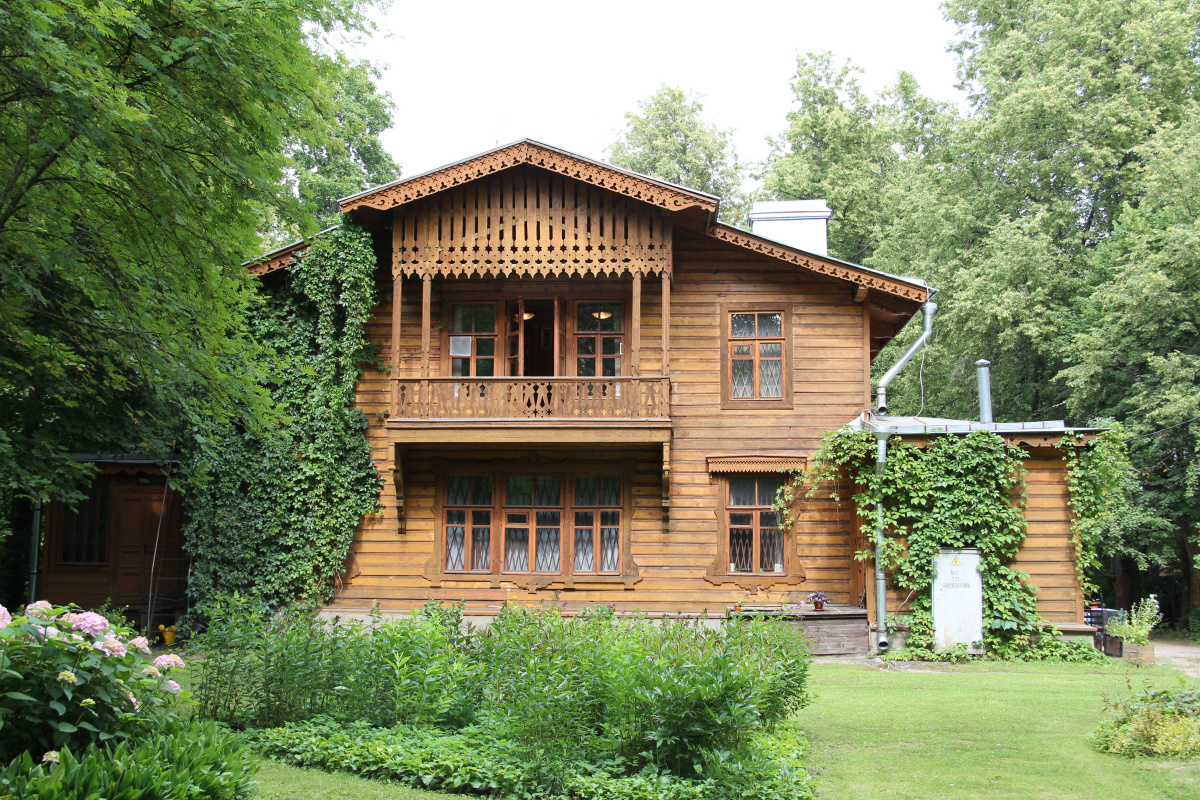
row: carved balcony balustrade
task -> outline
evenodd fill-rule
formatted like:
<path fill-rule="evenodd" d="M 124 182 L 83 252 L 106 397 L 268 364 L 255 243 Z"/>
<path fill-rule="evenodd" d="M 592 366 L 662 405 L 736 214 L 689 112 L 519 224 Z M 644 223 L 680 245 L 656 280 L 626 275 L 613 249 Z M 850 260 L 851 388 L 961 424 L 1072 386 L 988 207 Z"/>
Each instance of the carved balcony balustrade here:
<path fill-rule="evenodd" d="M 390 417 L 399 420 L 455 420 L 459 421 L 542 420 L 562 422 L 664 420 L 669 417 L 669 380 L 663 377 L 432 377 L 395 379 L 394 395 L 396 402 Z"/>

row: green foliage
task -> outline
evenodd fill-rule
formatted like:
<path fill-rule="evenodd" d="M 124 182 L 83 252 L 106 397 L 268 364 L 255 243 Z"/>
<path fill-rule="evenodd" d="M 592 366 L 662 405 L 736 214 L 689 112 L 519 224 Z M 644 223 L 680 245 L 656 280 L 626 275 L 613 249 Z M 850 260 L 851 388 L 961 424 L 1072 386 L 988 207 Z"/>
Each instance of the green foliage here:
<path fill-rule="evenodd" d="M 1091 736 L 1093 745 L 1099 750 L 1131 757 L 1200 758 L 1200 690 L 1147 690 L 1127 701 L 1115 703 L 1113 708 L 1119 713 L 1116 718 L 1104 722 Z"/>
<path fill-rule="evenodd" d="M 360 721 L 342 725 L 319 720 L 245 734 L 248 742 L 262 753 L 287 763 L 392 780 L 408 786 L 483 795 L 526 797 L 602 797 L 617 800 L 717 800 L 722 798 L 808 800 L 813 797 L 810 779 L 802 764 L 805 748 L 803 736 L 791 728 L 758 737 L 742 753 L 718 752 L 703 754 L 700 774 L 682 777 L 650 766 L 634 771 L 621 759 L 609 759 L 595 764 L 579 760 L 564 764 L 561 786 L 552 788 L 539 781 L 537 765 L 523 759 L 514 743 L 493 736 L 477 726 L 454 732 L 425 727 L 374 728 Z"/>
<path fill-rule="evenodd" d="M 1099 432 L 1087 446 L 1065 447 L 1064 458 L 1067 463 L 1067 482 L 1072 511 L 1072 530 L 1074 538 L 1076 570 L 1085 594 L 1093 591 L 1094 585 L 1090 579 L 1099 567 L 1101 553 L 1117 553 L 1126 548 L 1131 537 L 1125 535 L 1125 529 L 1136 516 L 1133 506 L 1133 497 L 1137 490 L 1135 470 L 1130 460 L 1123 427 L 1114 422 L 1109 429 Z"/>
<path fill-rule="evenodd" d="M 7 765 L 0 773 L 0 796 L 33 800 L 78 800 L 82 798 L 103 798 L 107 800 L 239 800 L 250 796 L 257 765 L 233 735 L 222 731 L 213 723 L 184 723 L 168 720 L 154 733 L 135 741 L 124 741 L 111 748 L 89 746 L 77 756 L 67 748 L 57 752 L 57 762 L 39 758 L 27 751 Z"/>
<path fill-rule="evenodd" d="M 201 715 L 238 727 L 270 727 L 323 715 L 339 721 L 363 720 L 377 726 L 403 723 L 462 724 L 470 719 L 481 697 L 480 684 L 457 629 L 445 625 L 445 618 L 433 615 L 383 624 L 376 612 L 370 625 L 355 621 L 325 621 L 298 609 L 268 615 L 260 603 L 236 596 L 212 602 L 208 610 L 209 624 L 195 644 L 206 655 L 200 666 L 196 694 Z"/>
<path fill-rule="evenodd" d="M 1152 594 L 1147 598 L 1135 603 L 1125 618 L 1108 624 L 1107 629 L 1110 634 L 1118 637 L 1134 645 L 1149 645 L 1149 633 L 1162 621 L 1162 616 L 1159 612 L 1157 597 Z"/>
<path fill-rule="evenodd" d="M 808 647 L 792 629 L 765 621 L 733 620 L 715 631 L 684 620 L 655 625 L 641 619 L 617 620 L 607 607 L 569 618 L 552 608 L 506 607 L 485 632 L 461 629 L 461 606 L 428 605 L 419 617 L 384 622 L 376 615 L 369 624 L 323 621 L 301 614 L 264 616 L 252 603 L 235 598 L 212 605 L 210 627 L 197 643 L 205 654 L 197 691 L 201 714 L 239 726 L 260 727 L 323 719 L 321 725 L 287 728 L 303 740 L 300 751 L 310 753 L 323 725 L 358 721 L 378 731 L 348 736 L 382 741 L 390 735 L 382 728 L 423 726 L 427 733 L 405 739 L 379 764 L 412 763 L 416 776 L 442 774 L 423 753 L 435 749 L 457 771 L 458 752 L 495 746 L 494 765 L 479 761 L 489 778 L 472 771 L 456 779 L 508 786 L 515 778 L 548 791 L 564 791 L 581 762 L 620 775 L 643 770 L 691 778 L 727 758 L 752 758 L 757 734 L 775 729 L 807 700 Z M 320 758 L 359 759 L 360 752 L 338 738 Z M 293 733 L 264 733 L 275 754 L 290 752 Z M 447 730 L 461 731 L 444 747 L 427 739 L 452 736 Z M 421 750 L 417 755 L 395 755 L 412 746 Z"/>
<path fill-rule="evenodd" d="M 242 260 L 259 249 L 256 228 L 265 208 L 293 224 L 302 224 L 302 206 L 282 182 L 286 142 L 321 142 L 340 122 L 325 114 L 338 61 L 329 54 L 328 35 L 368 28 L 359 0 L 182 0 L 165 4 L 129 0 L 13 0 L 0 7 L 0 342 L 0 485 L 31 496 L 75 500 L 89 467 L 71 457 L 71 452 L 168 452 L 173 441 L 236 422 L 268 436 L 276 421 L 254 365 L 258 348 L 241 323 L 251 297 Z"/>
<path fill-rule="evenodd" d="M 149 645 L 144 637 L 131 638 L 132 629 L 112 626 L 97 613 L 53 607 L 42 601 L 30 605 L 24 613 L 7 622 L 8 612 L 0 609 L 0 660 L 0 760 L 8 760 L 29 747 L 39 753 L 64 746 L 79 749 L 93 743 L 103 743 L 145 734 L 152 726 L 152 717 L 173 709 L 190 696 L 164 675 L 172 668 L 167 663 L 151 664 Z"/>
<path fill-rule="evenodd" d="M 699 100 L 686 94 L 682 89 L 664 84 L 650 99 L 640 104 L 640 112 L 626 113 L 626 125 L 620 139 L 610 147 L 610 160 L 614 165 L 689 188 L 716 195 L 721 198 L 721 220 L 731 224 L 743 224 L 748 202 L 741 192 L 742 169 L 730 139 L 730 131 L 720 130 L 700 117 L 703 107 Z"/>
<path fill-rule="evenodd" d="M 375 357 L 364 330 L 375 298 L 375 257 L 368 232 L 349 222 L 321 237 L 287 269 L 286 281 L 264 285 L 261 300 L 248 312 L 248 328 L 265 352 L 257 364 L 281 421 L 271 436 L 260 436 L 236 426 L 226 426 L 216 435 L 198 437 L 180 468 L 188 495 L 187 549 L 194 558 L 189 591 L 201 605 L 216 594 L 238 591 L 276 607 L 297 600 L 316 603 L 330 597 L 362 515 L 377 512 L 381 481 L 364 434 L 369 422 L 360 410 L 352 407 L 355 387 L 365 363 Z"/>
<path fill-rule="evenodd" d="M 936 436 L 923 448 L 891 438 L 884 473 L 875 474 L 875 438 L 870 432 L 837 431 L 826 435 L 814 459 L 813 472 L 801 476 L 808 482 L 807 495 L 813 495 L 821 484 L 842 474 L 864 489 L 853 496 L 858 508 L 871 509 L 883 502 L 882 522 L 886 537 L 880 553 L 894 585 L 914 593 L 914 618 L 919 627 L 928 606 L 934 560 L 940 548 L 979 548 L 983 584 L 985 636 L 994 644 L 1016 633 L 1034 631 L 1041 625 L 1036 610 L 1037 591 L 1027 575 L 1008 567 L 1026 536 L 1023 452 L 991 432 Z M 794 501 L 800 489 L 789 480 L 775 506 L 792 526 L 800 509 Z M 867 514 L 862 529 L 869 541 L 874 541 L 878 515 Z M 928 646 L 921 635 L 910 645 L 916 650 L 932 646 L 931 616 Z M 859 559 L 872 558 L 872 550 L 857 553 Z"/>

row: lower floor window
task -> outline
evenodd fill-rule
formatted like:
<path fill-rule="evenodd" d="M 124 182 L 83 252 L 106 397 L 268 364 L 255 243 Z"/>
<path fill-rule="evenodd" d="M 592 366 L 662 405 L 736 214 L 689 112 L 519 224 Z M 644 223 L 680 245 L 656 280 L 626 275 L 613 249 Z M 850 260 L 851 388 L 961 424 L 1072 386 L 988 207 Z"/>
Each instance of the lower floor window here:
<path fill-rule="evenodd" d="M 620 573 L 623 493 L 620 476 L 590 474 L 578 475 L 460 475 L 447 477 L 444 500 L 445 571 L 456 572 L 575 574 Z"/>
<path fill-rule="evenodd" d="M 785 554 L 783 533 L 780 527 L 780 513 L 771 509 L 783 480 L 782 475 L 734 475 L 729 477 L 726 511 L 727 518 L 729 569 L 730 574 L 747 573 L 783 573 L 785 569 Z"/>

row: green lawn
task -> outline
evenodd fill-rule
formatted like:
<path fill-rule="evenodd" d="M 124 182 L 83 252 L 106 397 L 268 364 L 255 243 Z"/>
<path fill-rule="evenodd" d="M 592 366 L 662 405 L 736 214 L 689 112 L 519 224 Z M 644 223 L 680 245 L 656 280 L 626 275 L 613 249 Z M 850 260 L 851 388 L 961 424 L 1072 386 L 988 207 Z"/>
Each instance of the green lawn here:
<path fill-rule="evenodd" d="M 460 800 L 465 796 L 421 791 L 386 782 L 362 778 L 346 774 L 331 774 L 320 771 L 289 766 L 269 760 L 264 760 L 257 778 L 259 785 L 253 797 L 257 800 L 446 800 L 451 797 Z"/>
<path fill-rule="evenodd" d="M 816 774 L 820 800 L 980 798 L 1039 798 L 1105 800 L 1197 799 L 1200 795 L 1200 763 L 1133 760 L 1097 753 L 1089 747 L 1086 736 L 1104 717 L 1103 697 L 1119 699 L 1149 683 L 1164 688 L 1178 685 L 1179 673 L 1165 669 L 1013 664 L 927 665 L 919 671 L 884 670 L 861 665 L 824 662 L 813 665 L 812 684 L 819 698 L 799 715 L 812 740 L 811 765 Z M 264 761 L 257 798 L 264 800 L 446 800 L 456 795 L 420 791 L 346 775 L 333 775 Z"/>
<path fill-rule="evenodd" d="M 1200 797 L 1200 762 L 1135 761 L 1092 751 L 1085 736 L 1104 718 L 1103 697 L 1128 697 L 1127 680 L 1137 691 L 1148 681 L 1161 688 L 1178 686 L 1178 672 L 1162 669 L 1100 668 L 1072 665 L 976 664 L 927 668 L 934 671 L 897 671 L 859 665 L 824 662 L 814 665 L 811 682 L 819 698 L 799 715 L 812 740 L 811 765 L 817 774 L 820 800 L 875 798 L 1075 798 L 1127 800 Z"/>

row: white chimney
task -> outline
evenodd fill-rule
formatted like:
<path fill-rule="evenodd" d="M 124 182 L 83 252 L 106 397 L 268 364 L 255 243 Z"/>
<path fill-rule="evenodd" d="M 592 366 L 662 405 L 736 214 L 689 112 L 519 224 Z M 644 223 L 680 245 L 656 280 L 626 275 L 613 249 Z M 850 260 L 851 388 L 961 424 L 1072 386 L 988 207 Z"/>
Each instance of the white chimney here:
<path fill-rule="evenodd" d="M 768 201 L 755 202 L 748 216 L 754 234 L 817 255 L 828 256 L 827 224 L 832 212 L 823 198 L 810 200 Z"/>

